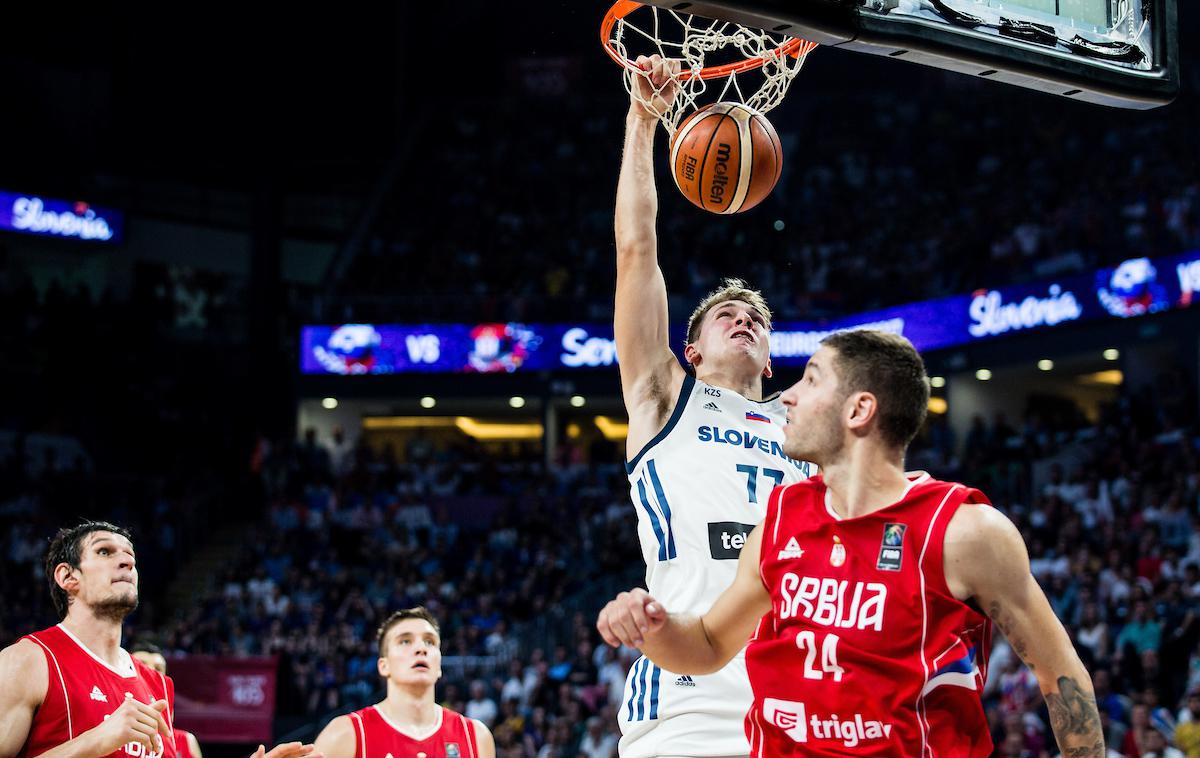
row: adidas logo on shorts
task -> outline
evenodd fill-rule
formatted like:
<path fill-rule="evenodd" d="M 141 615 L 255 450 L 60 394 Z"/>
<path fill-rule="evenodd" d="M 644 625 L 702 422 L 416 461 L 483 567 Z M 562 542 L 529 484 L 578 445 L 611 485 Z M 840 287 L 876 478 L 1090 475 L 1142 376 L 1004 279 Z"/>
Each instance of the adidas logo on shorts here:
<path fill-rule="evenodd" d="M 675 680 L 675 685 L 685 687 L 696 687 L 696 684 L 692 676 L 682 675 Z"/>
<path fill-rule="evenodd" d="M 721 412 L 721 408 L 714 403 L 710 401 L 703 406 L 704 409 L 719 412 Z"/>

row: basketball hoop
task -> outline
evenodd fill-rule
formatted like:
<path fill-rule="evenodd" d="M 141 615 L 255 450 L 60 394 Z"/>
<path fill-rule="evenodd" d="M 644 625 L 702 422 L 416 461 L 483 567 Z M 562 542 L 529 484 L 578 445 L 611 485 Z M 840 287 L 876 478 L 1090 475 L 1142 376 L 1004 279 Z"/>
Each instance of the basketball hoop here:
<path fill-rule="evenodd" d="M 709 88 L 709 82 L 723 82 L 720 92 L 711 102 L 736 100 L 761 113 L 769 111 L 781 102 L 790 84 L 816 43 L 730 22 L 709 19 L 651 6 L 632 0 L 619 0 L 609 10 L 601 23 L 601 42 L 609 56 L 623 68 L 625 88 L 649 110 L 657 115 L 668 134 L 673 135 L 683 115 L 694 111 Z M 662 113 L 638 94 L 633 77 L 643 75 L 634 59 L 641 54 L 657 54 L 666 59 L 679 59 L 678 93 L 671 105 Z M 738 79 L 739 74 L 752 75 L 761 79 L 756 88 L 751 81 Z"/>

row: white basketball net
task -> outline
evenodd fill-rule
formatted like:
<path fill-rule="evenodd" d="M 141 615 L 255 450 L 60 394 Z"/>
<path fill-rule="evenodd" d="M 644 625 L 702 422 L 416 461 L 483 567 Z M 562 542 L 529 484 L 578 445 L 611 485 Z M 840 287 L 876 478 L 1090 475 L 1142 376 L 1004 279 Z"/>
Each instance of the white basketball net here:
<path fill-rule="evenodd" d="M 808 54 L 818 45 L 801 39 L 794 54 L 779 53 L 780 48 L 796 39 L 727 21 L 719 21 L 650 6 L 644 7 L 615 22 L 610 37 L 611 46 L 624 60 L 624 83 L 628 92 L 659 118 L 663 126 L 672 137 L 683 116 L 707 104 L 735 99 L 761 113 L 769 111 L 782 101 L 792 80 L 802 67 Z M 678 94 L 667 108 L 657 107 L 637 92 L 635 77 L 645 76 L 633 62 L 637 55 L 656 52 L 665 59 L 675 59 L 681 62 Z M 721 64 L 738 58 L 761 60 L 763 65 L 747 71 L 730 73 L 719 79 L 707 80 L 698 76 L 701 70 L 716 63 L 713 59 L 722 53 Z"/>

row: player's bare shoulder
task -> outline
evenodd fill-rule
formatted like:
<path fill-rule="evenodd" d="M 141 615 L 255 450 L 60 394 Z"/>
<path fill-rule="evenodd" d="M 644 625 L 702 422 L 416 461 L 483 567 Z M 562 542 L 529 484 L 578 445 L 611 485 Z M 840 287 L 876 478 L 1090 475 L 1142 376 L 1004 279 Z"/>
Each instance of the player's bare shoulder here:
<path fill-rule="evenodd" d="M 357 750 L 353 724 L 350 715 L 342 715 L 333 719 L 323 728 L 314 742 L 316 751 L 328 758 L 354 758 Z"/>
<path fill-rule="evenodd" d="M 471 727 L 473 728 L 476 744 L 479 754 L 479 758 L 495 758 L 496 754 L 496 750 L 494 738 L 487 726 L 481 721 L 477 719 L 470 719 Z"/>
<path fill-rule="evenodd" d="M 28 639 L 22 639 L 0 650 L 0 680 L 6 683 L 3 689 L 8 692 L 8 696 L 3 698 L 4 703 L 24 702 L 36 706 L 41 704 L 47 692 L 49 671 L 44 653 L 35 642 Z"/>
<path fill-rule="evenodd" d="M 0 651 L 0 682 L 5 683 L 0 688 L 0 758 L 11 758 L 20 754 L 27 739 L 34 716 L 45 699 L 48 686 L 48 665 L 42 652 L 35 643 L 27 639 L 22 639 Z"/>
<path fill-rule="evenodd" d="M 1028 558 L 1020 532 L 1007 516 L 993 506 L 967 503 L 958 508 L 947 527 L 944 548 L 944 560 L 946 581 L 953 594 L 962 601 L 974 596 L 979 585 L 1028 571 Z"/>

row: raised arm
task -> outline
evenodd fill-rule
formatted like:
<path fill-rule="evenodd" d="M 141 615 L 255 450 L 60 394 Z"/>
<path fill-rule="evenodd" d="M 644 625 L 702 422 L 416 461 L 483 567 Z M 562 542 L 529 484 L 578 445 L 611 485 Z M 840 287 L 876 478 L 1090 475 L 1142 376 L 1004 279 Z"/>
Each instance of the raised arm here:
<path fill-rule="evenodd" d="M 986 506 L 968 505 L 959 508 L 947 530 L 945 555 L 946 575 L 951 590 L 961 599 L 972 598 L 1000 628 L 1015 652 L 1036 676 L 1046 701 L 1053 730 L 1062 754 L 1068 758 L 1102 758 L 1105 754 L 1104 738 L 1091 679 L 1074 649 L 1066 632 L 1031 573 L 1027 550 L 1017 529 L 1001 512 Z"/>
<path fill-rule="evenodd" d="M 750 533 L 741 552 L 734 582 L 720 595 L 710 610 L 702 616 L 669 613 L 644 590 L 639 588 L 620 594 L 600 612 L 597 627 L 605 641 L 614 646 L 623 644 L 638 648 L 657 665 L 675 674 L 700 675 L 714 672 L 725 666 L 746 644 L 760 618 L 771 609 L 770 597 L 760 578 L 761 524 Z"/>
<path fill-rule="evenodd" d="M 632 457 L 659 431 L 669 415 L 685 374 L 669 346 L 667 292 L 665 282 L 658 264 L 656 231 L 657 199 L 654 176 L 653 149 L 657 125 L 656 116 L 633 96 L 626 122 L 624 149 L 618 184 L 614 222 L 617 257 L 617 274 L 614 319 L 614 331 L 624 400 L 630 421 L 627 449 Z M 649 100 L 658 89 L 662 94 L 656 102 L 664 106 L 674 97 L 676 86 L 672 75 L 678 72 L 678 62 L 642 56 L 637 61 L 648 74 L 635 80 L 641 95 Z"/>

